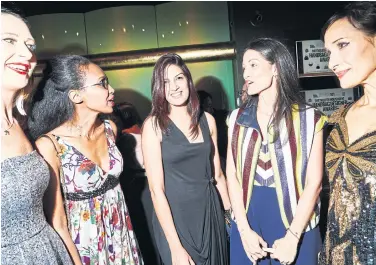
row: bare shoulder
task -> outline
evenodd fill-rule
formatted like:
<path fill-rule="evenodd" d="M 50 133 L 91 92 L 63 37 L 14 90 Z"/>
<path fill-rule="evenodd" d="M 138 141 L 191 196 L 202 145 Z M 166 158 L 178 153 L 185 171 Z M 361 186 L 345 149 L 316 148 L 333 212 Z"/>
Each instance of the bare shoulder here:
<path fill-rule="evenodd" d="M 47 134 L 45 135 L 40 137 L 36 140 L 35 144 L 38 152 L 47 160 L 51 160 L 56 158 L 58 145 L 53 135 L 49 134 Z"/>
<path fill-rule="evenodd" d="M 152 130 L 153 124 L 154 123 L 155 125 L 155 117 L 153 116 L 148 116 L 145 120 L 142 126 L 142 132 L 148 132 L 151 128 Z"/>
<path fill-rule="evenodd" d="M 156 122 L 156 117 L 154 116 L 148 116 L 144 122 L 142 128 L 142 136 L 150 137 L 155 136 L 159 138 L 160 140 L 162 137 L 161 131 L 160 129 Z"/>
<path fill-rule="evenodd" d="M 205 115 L 208 122 L 209 128 L 211 132 L 216 129 L 216 122 L 214 118 L 210 113 L 206 112 L 205 111 Z"/>

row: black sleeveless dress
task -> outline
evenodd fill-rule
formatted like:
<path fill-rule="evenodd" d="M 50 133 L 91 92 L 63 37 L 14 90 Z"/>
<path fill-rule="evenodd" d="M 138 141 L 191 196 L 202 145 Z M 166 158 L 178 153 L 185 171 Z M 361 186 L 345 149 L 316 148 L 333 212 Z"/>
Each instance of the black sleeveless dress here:
<path fill-rule="evenodd" d="M 197 265 L 228 265 L 228 260 L 227 239 L 224 216 L 218 193 L 213 183 L 213 178 L 211 166 L 212 148 L 210 132 L 207 120 L 205 114 L 202 114 L 200 121 L 200 127 L 203 134 L 204 143 L 190 143 L 186 137 L 172 121 L 171 121 L 166 134 L 163 134 L 161 146 L 165 184 L 165 193 L 171 209 L 173 219 L 178 235 L 183 246 L 195 263 Z M 157 246 L 164 265 L 172 265 L 171 255 L 168 243 L 154 211 L 153 216 L 153 228 Z"/>

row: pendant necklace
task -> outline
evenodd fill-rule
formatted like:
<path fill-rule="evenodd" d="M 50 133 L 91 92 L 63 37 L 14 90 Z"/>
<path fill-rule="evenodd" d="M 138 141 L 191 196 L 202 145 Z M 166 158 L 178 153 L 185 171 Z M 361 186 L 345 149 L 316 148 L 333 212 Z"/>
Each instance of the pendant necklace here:
<path fill-rule="evenodd" d="M 13 117 L 12 122 L 7 129 L 3 130 L 3 131 L 5 135 L 10 135 L 9 129 L 10 130 L 11 129 L 14 123 L 14 119 Z"/>

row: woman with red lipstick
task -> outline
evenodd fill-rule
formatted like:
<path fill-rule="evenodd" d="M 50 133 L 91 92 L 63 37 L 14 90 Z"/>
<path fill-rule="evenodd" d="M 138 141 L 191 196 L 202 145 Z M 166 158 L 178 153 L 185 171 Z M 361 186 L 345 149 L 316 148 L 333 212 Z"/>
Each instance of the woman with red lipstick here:
<path fill-rule="evenodd" d="M 61 239 L 62 235 L 57 228 L 55 232 L 48 223 L 52 224 L 50 218 L 52 212 L 47 203 L 51 198 L 50 176 L 48 166 L 40 155 L 36 152 L 26 136 L 21 125 L 14 115 L 26 115 L 23 105 L 23 100 L 26 95 L 23 90 L 28 84 L 31 75 L 36 65 L 35 48 L 35 41 L 30 32 L 26 20 L 13 10 L 5 8 L 2 2 L 1 13 L 1 58 L 3 67 L 2 72 L 2 83 L 1 88 L 2 92 L 1 135 L 1 256 L 1 265 L 20 264 L 34 264 L 47 265 L 51 264 L 70 265 L 72 261 L 66 247 L 74 246 L 72 240 L 63 242 Z M 13 101 L 17 101 L 17 114 L 13 112 Z M 77 252 L 72 253 L 72 258 L 76 262 Z M 80 264 L 79 258 L 76 264 Z"/>
<path fill-rule="evenodd" d="M 351 104 L 343 106 L 331 115 L 329 122 L 334 125 L 327 142 L 326 149 L 326 165 L 330 186 L 330 196 L 326 237 L 319 264 L 337 264 L 350 265 L 354 264 L 370 265 L 376 264 L 376 118 L 376 2 L 356 2 L 347 5 L 344 9 L 332 16 L 323 28 L 323 35 L 326 47 L 330 54 L 329 67 L 337 74 L 342 88 L 350 88 L 361 85 L 365 94 L 359 100 Z"/>
<path fill-rule="evenodd" d="M 175 54 L 167 54 L 159 58 L 154 68 L 152 80 L 152 110 L 150 115 L 144 123 L 142 131 L 142 147 L 146 171 L 155 211 L 153 213 L 153 226 L 156 243 L 164 265 L 228 265 L 227 243 L 224 213 L 221 204 L 219 193 L 226 210 L 230 208 L 225 178 L 221 170 L 220 165 L 217 144 L 217 135 L 215 121 L 211 115 L 205 112 L 200 113 L 199 99 L 193 85 L 193 81 L 189 70 L 179 55 Z M 219 192 L 216 191 L 215 182 Z"/>
<path fill-rule="evenodd" d="M 114 104 L 114 91 L 102 69 L 82 56 L 72 55 L 68 56 L 58 56 L 50 61 L 51 66 L 39 88 L 39 94 L 35 96 L 28 123 L 32 137 L 36 140 L 36 146 L 51 168 L 52 176 L 53 195 L 50 203 L 54 210 L 52 217 L 56 226 L 69 233 L 80 255 L 82 263 L 86 265 L 138 265 L 143 263 L 133 230 L 128 211 L 119 182 L 119 177 L 123 168 L 123 160 L 121 154 L 115 144 L 117 129 L 113 121 L 99 119 L 99 113 L 107 114 L 112 113 Z M 59 193 L 62 188 L 63 194 Z"/>

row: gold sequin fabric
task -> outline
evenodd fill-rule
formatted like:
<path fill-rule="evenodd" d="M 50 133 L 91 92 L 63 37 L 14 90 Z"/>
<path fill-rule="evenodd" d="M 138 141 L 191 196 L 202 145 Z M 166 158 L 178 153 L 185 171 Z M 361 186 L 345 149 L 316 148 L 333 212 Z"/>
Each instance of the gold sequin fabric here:
<path fill-rule="evenodd" d="M 333 127 L 326 145 L 326 159 L 325 163 L 330 185 L 330 199 L 329 204 L 327 230 L 324 244 L 320 258 L 319 264 L 348 265 L 376 265 L 376 131 L 371 132 L 364 135 L 352 143 L 348 143 L 348 138 L 347 125 L 345 120 L 345 116 L 351 105 L 347 105 L 342 107 L 330 117 L 329 122 Z"/>

